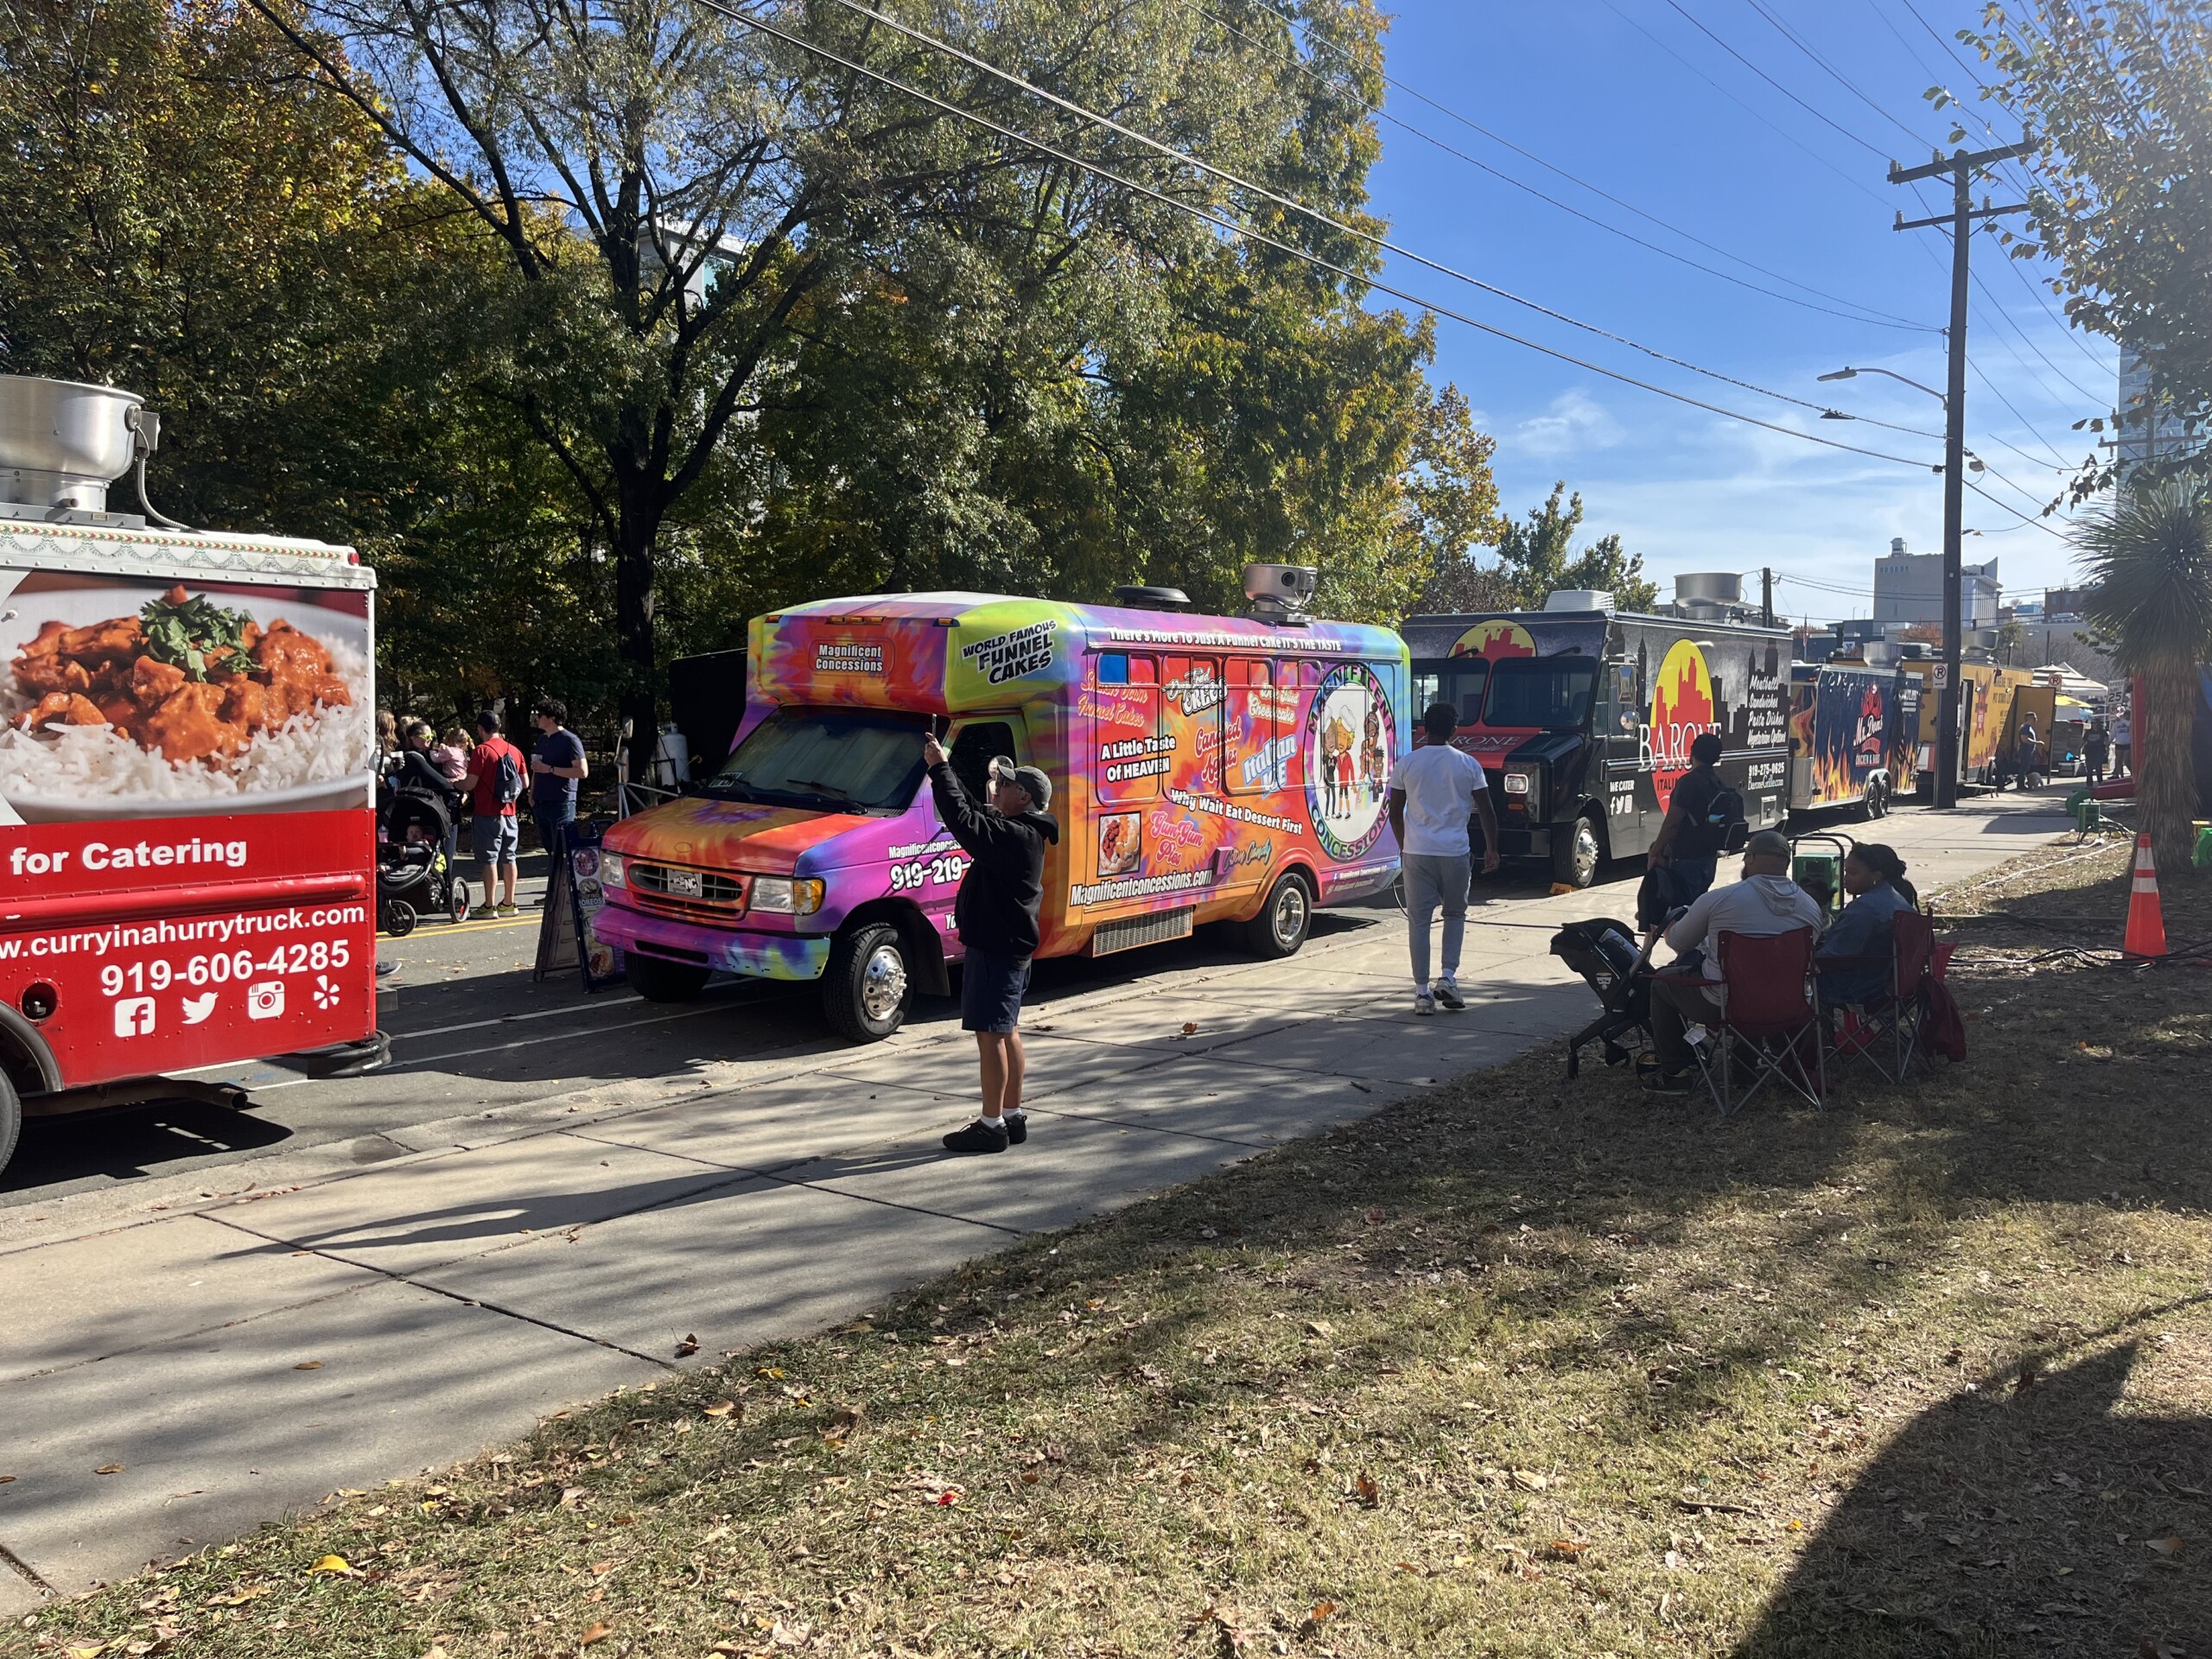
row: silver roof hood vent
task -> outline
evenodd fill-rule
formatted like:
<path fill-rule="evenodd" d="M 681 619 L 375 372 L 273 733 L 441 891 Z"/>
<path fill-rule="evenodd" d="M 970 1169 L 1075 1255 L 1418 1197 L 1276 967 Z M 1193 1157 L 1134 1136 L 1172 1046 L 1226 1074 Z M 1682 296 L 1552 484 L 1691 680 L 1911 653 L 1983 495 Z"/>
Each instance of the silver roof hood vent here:
<path fill-rule="evenodd" d="M 136 468 L 138 500 L 148 520 L 171 528 L 181 528 L 150 508 L 145 498 L 144 464 L 158 443 L 159 421 L 137 394 L 111 387 L 28 377 L 0 376 L 0 515 L 60 520 L 73 518 L 106 520 L 109 486 Z"/>

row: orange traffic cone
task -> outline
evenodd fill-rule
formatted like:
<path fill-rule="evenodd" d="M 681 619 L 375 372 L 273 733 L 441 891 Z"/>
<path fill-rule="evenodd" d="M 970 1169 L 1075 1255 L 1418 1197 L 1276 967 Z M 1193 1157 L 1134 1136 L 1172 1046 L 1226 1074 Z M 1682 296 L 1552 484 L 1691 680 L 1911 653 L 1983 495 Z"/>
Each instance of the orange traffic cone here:
<path fill-rule="evenodd" d="M 2136 959 L 2163 958 L 2168 952 L 2150 835 L 2139 834 L 2131 898 L 2123 945 L 2124 957 Z"/>

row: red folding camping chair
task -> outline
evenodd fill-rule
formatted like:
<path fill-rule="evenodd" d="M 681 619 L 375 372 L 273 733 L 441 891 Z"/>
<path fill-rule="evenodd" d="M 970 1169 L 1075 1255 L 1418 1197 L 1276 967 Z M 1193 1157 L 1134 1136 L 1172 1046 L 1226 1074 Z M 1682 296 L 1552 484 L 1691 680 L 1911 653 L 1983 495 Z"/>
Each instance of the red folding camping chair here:
<path fill-rule="evenodd" d="M 1821 1018 L 1812 978 L 1815 931 L 1803 927 L 1778 936 L 1758 937 L 1722 931 L 1717 940 L 1722 1007 L 1709 1040 L 1694 1046 L 1702 1075 L 1723 1116 L 1737 1112 L 1770 1081 L 1777 1081 L 1817 1109 L 1825 1092 L 1824 1046 L 1821 1039 Z"/>
<path fill-rule="evenodd" d="M 1829 957 L 1820 965 L 1826 967 L 1865 966 L 1880 961 L 1891 970 L 1888 991 L 1866 1001 L 1838 1005 L 1824 1010 L 1823 1021 L 1831 1027 L 1831 1044 L 1840 1069 L 1861 1059 L 1889 1082 L 1903 1084 L 1915 1061 L 1925 1053 L 1920 1039 L 1931 1002 L 1936 971 L 1936 946 L 1932 919 L 1915 911 L 1901 911 L 1891 918 L 1891 952 L 1888 958 Z"/>

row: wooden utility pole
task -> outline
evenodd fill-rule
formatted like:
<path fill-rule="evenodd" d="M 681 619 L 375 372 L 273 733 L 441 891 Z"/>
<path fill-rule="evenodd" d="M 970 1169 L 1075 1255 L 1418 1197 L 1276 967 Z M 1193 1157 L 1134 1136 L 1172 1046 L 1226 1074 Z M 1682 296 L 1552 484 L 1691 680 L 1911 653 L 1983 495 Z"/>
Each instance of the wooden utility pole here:
<path fill-rule="evenodd" d="M 1973 220 L 2027 210 L 2027 203 L 1977 208 L 1972 206 L 1971 182 L 1975 169 L 2031 152 L 2035 146 L 2023 143 L 1974 152 L 1960 149 L 1914 168 L 1903 168 L 1892 162 L 1888 181 L 1897 186 L 1948 174 L 1953 183 L 1953 208 L 1949 213 L 1908 221 L 1899 213 L 1894 228 L 1899 231 L 1941 225 L 1950 229 L 1954 250 L 1948 342 L 1944 493 L 1942 654 L 1933 804 L 1941 810 L 1956 805 L 1959 769 L 1960 709 L 1962 648 L 1962 575 L 1961 555 L 1964 470 L 1964 417 L 1970 234 Z"/>

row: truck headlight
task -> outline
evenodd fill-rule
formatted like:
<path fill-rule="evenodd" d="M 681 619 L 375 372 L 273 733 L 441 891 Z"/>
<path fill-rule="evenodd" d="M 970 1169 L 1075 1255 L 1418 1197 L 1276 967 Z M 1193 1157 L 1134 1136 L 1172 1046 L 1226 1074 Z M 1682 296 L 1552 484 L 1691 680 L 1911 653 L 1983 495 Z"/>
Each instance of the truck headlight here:
<path fill-rule="evenodd" d="M 608 887 L 626 887 L 626 861 L 623 855 L 602 850 L 600 859 L 600 874 L 602 884 Z"/>
<path fill-rule="evenodd" d="M 770 913 L 806 915 L 819 911 L 823 901 L 825 887 L 823 880 L 758 876 L 752 878 L 750 909 Z"/>
<path fill-rule="evenodd" d="M 1531 792 L 1531 774 L 1522 771 L 1509 770 L 1503 773 L 1503 785 L 1504 792 L 1510 795 L 1526 797 Z"/>

